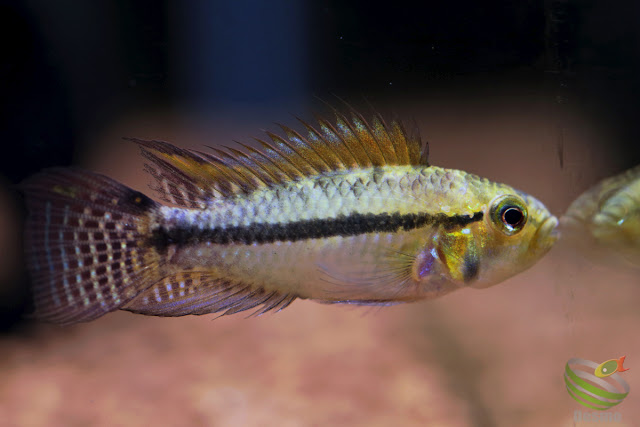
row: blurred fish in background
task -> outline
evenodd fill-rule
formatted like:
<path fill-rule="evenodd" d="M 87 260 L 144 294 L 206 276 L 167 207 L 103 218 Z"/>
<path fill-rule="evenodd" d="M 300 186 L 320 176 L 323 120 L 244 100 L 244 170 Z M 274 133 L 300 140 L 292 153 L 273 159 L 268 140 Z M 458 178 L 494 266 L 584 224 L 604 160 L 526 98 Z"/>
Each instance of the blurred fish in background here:
<path fill-rule="evenodd" d="M 605 179 L 578 197 L 570 206 L 561 220 L 563 232 L 563 239 L 578 251 L 584 253 L 591 259 L 604 264 L 640 268 L 640 165 L 618 175 Z"/>

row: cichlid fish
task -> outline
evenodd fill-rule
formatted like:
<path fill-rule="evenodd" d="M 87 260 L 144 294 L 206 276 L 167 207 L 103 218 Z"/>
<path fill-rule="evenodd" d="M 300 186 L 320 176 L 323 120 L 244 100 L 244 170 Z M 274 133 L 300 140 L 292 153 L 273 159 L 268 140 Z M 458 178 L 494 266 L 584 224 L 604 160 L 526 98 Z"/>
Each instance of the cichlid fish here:
<path fill-rule="evenodd" d="M 640 267 L 640 165 L 617 175 L 606 179 L 584 193 L 573 202 L 561 220 L 562 225 L 568 239 L 587 254 L 604 262 L 615 265 L 619 264 L 634 267 Z"/>
<path fill-rule="evenodd" d="M 148 315 L 169 316 L 215 313 L 230 314 L 254 308 L 256 315 L 286 307 L 298 297 L 326 303 L 385 305 L 437 297 L 464 287 L 483 288 L 494 285 L 535 264 L 555 243 L 557 221 L 537 199 L 510 187 L 461 171 L 430 166 L 419 136 L 410 137 L 396 120 L 387 125 L 378 115 L 369 123 L 352 110 L 349 118 L 337 111 L 335 123 L 319 118 L 317 129 L 302 121 L 306 136 L 282 125 L 286 138 L 268 132 L 271 142 L 259 140 L 262 151 L 245 145 L 243 152 L 233 147 L 208 153 L 182 149 L 164 142 L 136 140 L 162 199 L 169 204 L 162 204 L 103 175 L 76 169 L 50 169 L 22 184 L 29 210 L 26 231 L 26 248 L 32 280 L 36 319 L 65 324 L 92 320 L 117 309 Z"/>

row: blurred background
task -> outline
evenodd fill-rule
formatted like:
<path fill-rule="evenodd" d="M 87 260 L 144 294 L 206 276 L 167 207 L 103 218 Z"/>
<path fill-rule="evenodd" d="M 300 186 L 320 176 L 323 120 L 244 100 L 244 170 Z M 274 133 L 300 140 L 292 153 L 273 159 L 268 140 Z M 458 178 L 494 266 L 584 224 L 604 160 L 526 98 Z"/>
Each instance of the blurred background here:
<path fill-rule="evenodd" d="M 414 122 L 430 145 L 432 164 L 467 170 L 517 187 L 538 197 L 558 216 L 579 194 L 603 178 L 640 163 L 640 31 L 640 4 L 630 1 L 577 0 L 421 2 L 420 7 L 373 1 L 92 1 L 0 0 L 0 28 L 4 29 L 0 59 L 0 137 L 4 150 L 0 163 L 0 418 L 9 425 L 384 425 L 503 426 L 572 425 L 577 404 L 565 392 L 562 377 L 565 362 L 575 356 L 599 362 L 626 354 L 631 395 L 619 407 L 623 425 L 640 425 L 640 367 L 640 345 L 638 341 L 640 282 L 637 273 L 590 264 L 565 245 L 559 245 L 535 267 L 499 286 L 481 291 L 464 290 L 439 300 L 376 310 L 320 305 L 300 300 L 281 313 L 248 320 L 241 315 L 210 321 L 214 316 L 162 319 L 116 312 L 92 323 L 62 328 L 23 321 L 29 306 L 19 227 L 26 214 L 14 185 L 45 167 L 77 165 L 106 174 L 149 194 L 137 149 L 122 136 L 164 140 L 190 148 L 250 141 L 264 129 L 277 130 L 276 122 L 296 126 L 295 116 L 308 119 L 325 110 L 322 100 L 339 105 L 338 96 L 357 106 Z"/>

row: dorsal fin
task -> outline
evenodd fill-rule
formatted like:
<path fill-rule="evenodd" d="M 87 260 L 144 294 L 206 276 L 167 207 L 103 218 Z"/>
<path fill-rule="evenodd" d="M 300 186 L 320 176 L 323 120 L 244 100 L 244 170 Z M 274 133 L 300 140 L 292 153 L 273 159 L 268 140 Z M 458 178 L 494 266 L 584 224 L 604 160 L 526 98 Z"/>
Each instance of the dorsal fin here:
<path fill-rule="evenodd" d="M 362 168 L 397 165 L 427 165 L 427 147 L 418 136 L 410 136 L 396 119 L 387 125 L 380 115 L 375 115 L 370 124 L 361 115 L 351 108 L 347 116 L 334 109 L 335 123 L 319 117 L 317 129 L 299 118 L 307 133 L 306 137 L 291 128 L 280 125 L 285 135 L 281 136 L 266 131 L 270 141 L 256 139 L 263 149 L 257 149 L 238 143 L 245 151 L 227 147 L 223 150 L 212 148 L 213 154 L 179 148 L 165 142 L 130 139 L 140 145 L 143 156 L 150 162 L 145 165 L 146 169 L 157 181 L 156 189 L 164 200 L 179 206 L 205 208 L 212 198 L 250 192 L 259 188 L 272 186 L 334 171 Z"/>

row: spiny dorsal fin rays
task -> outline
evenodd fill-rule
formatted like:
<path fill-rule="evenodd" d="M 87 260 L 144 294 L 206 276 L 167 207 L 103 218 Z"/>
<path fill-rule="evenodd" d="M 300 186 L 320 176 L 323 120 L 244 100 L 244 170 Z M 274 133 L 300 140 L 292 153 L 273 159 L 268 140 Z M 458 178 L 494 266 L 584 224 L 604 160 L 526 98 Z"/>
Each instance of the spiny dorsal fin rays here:
<path fill-rule="evenodd" d="M 379 120 L 387 134 L 387 139 L 383 139 L 384 145 L 391 146 L 394 150 L 396 155 L 398 165 L 428 165 L 428 146 L 427 142 L 422 142 L 420 137 L 418 125 L 413 120 L 413 131 L 409 134 L 398 119 L 393 119 L 389 127 L 380 114 L 376 111 L 373 118 Z M 365 125 L 367 123 L 363 116 L 350 104 L 341 98 L 337 97 L 342 103 L 353 118 L 357 118 L 359 122 Z M 333 106 L 325 102 L 327 106 L 337 117 L 341 117 L 352 129 L 355 124 L 351 125 L 347 119 Z"/>
<path fill-rule="evenodd" d="M 152 169 L 154 165 L 158 167 L 158 173 L 152 173 L 159 185 L 157 189 L 164 199 L 179 206 L 196 207 L 206 208 L 207 201 L 216 196 L 224 196 L 242 191 L 247 192 L 254 189 L 255 185 L 241 173 L 236 171 L 230 163 L 233 158 L 228 153 L 222 152 L 226 160 L 209 153 L 201 153 L 176 147 L 166 142 L 130 139 L 140 145 L 144 156 L 151 161 L 152 165 L 147 164 L 147 170 Z"/>
<path fill-rule="evenodd" d="M 359 165 L 358 161 L 345 141 L 340 137 L 338 133 L 328 121 L 318 116 L 317 115 L 316 120 L 320 126 L 321 133 L 318 132 L 309 125 L 305 123 L 308 129 L 312 129 L 314 138 L 315 138 L 316 134 L 319 138 L 318 143 L 323 143 L 328 145 L 328 148 L 336 152 L 345 168 L 350 169 L 358 167 Z"/>
<path fill-rule="evenodd" d="M 252 173 L 267 186 L 271 186 L 272 185 L 280 180 L 271 173 L 268 168 L 264 168 L 262 164 L 246 153 L 229 146 L 224 145 L 223 147 L 229 151 L 233 155 L 234 155 L 238 162 L 243 163 L 238 167 L 244 167 L 248 171 Z"/>
<path fill-rule="evenodd" d="M 255 163 L 257 165 L 274 178 L 274 184 L 280 183 L 290 178 L 287 174 L 274 163 L 262 152 L 253 147 L 247 145 L 239 142 L 236 142 L 241 146 L 248 152 L 250 157 Z"/>
<path fill-rule="evenodd" d="M 318 162 L 314 157 L 312 152 L 302 154 L 298 152 L 286 141 L 281 137 L 269 131 L 265 131 L 272 141 L 275 147 L 282 157 L 287 159 L 305 176 L 311 176 L 319 174 L 320 172 L 314 165 L 314 161 Z"/>
<path fill-rule="evenodd" d="M 420 135 L 420 130 L 415 118 L 409 121 L 411 126 L 409 131 L 407 131 L 403 124 L 398 121 L 393 122 L 397 128 L 397 132 L 401 134 L 410 157 L 410 161 L 409 164 L 414 165 L 420 165 L 429 166 L 429 146 L 428 141 L 422 141 Z"/>
<path fill-rule="evenodd" d="M 412 160 L 410 149 L 406 139 L 405 134 L 401 126 L 396 120 L 391 123 L 390 130 L 388 127 L 388 135 L 391 141 L 399 141 L 394 146 L 397 158 L 399 164 L 412 164 Z"/>
<path fill-rule="evenodd" d="M 309 164 L 312 169 L 314 174 L 319 174 L 328 172 L 334 169 L 327 163 L 327 162 L 314 148 L 312 144 L 305 140 L 302 136 L 292 129 L 284 125 L 277 123 L 277 124 L 283 131 L 287 137 L 288 141 L 286 141 L 281 137 L 269 132 L 268 134 L 271 139 L 276 138 L 286 144 Z"/>
<path fill-rule="evenodd" d="M 283 172 L 287 176 L 289 180 L 300 180 L 304 178 L 304 173 L 296 167 L 295 162 L 288 158 L 280 152 L 272 145 L 262 139 L 254 138 L 259 143 L 260 143 L 263 149 L 263 153 L 273 165 Z"/>
<path fill-rule="evenodd" d="M 369 130 L 365 120 L 357 116 L 357 113 L 352 111 L 351 119 L 349 127 L 352 131 L 355 138 L 366 148 L 364 148 L 370 158 L 374 166 L 382 166 L 388 164 L 379 145 Z"/>
<path fill-rule="evenodd" d="M 374 165 L 378 166 L 387 165 L 397 165 L 398 163 L 394 148 L 394 142 L 389 136 L 385 129 L 386 125 L 378 113 L 374 113 L 373 126 L 369 125 L 364 117 L 358 111 L 345 101 L 339 98 L 346 107 L 351 116 L 351 122 L 334 107 L 329 106 L 337 120 L 337 125 L 347 133 L 355 134 L 356 137 L 365 148 L 365 152 L 369 155 Z"/>
<path fill-rule="evenodd" d="M 163 200 L 179 206 L 190 207 L 204 207 L 205 203 L 203 201 L 214 196 L 211 183 L 206 187 L 198 186 L 198 182 L 193 178 L 193 174 L 184 169 L 184 163 L 187 158 L 190 162 L 207 163 L 202 160 L 198 160 L 194 155 L 189 152 L 162 141 L 149 141 L 132 138 L 124 138 L 138 144 L 141 148 L 143 156 L 151 162 L 145 164 L 145 170 L 155 178 L 157 186 L 152 188 L 158 192 Z"/>
<path fill-rule="evenodd" d="M 322 157 L 320 153 L 314 149 L 314 145 L 309 143 L 307 140 L 294 130 L 282 124 L 277 124 L 285 133 L 292 147 L 299 155 L 307 160 L 314 168 L 319 173 L 325 173 L 333 170 L 330 163 Z"/>
<path fill-rule="evenodd" d="M 386 163 L 396 165 L 399 163 L 395 148 L 391 138 L 387 131 L 386 125 L 381 117 L 377 113 L 374 117 L 370 131 L 374 136 L 384 156 Z"/>
<path fill-rule="evenodd" d="M 351 108 L 349 119 L 343 114 L 334 109 L 335 125 L 323 118 L 317 117 L 319 131 L 303 120 L 298 119 L 307 131 L 307 137 L 281 124 L 285 137 L 266 131 L 271 142 L 256 138 L 262 149 L 258 149 L 239 143 L 245 152 L 227 147 L 223 150 L 212 148 L 213 154 L 179 148 L 165 142 L 130 139 L 140 145 L 144 156 L 151 162 L 146 167 L 159 184 L 155 189 L 159 191 L 163 199 L 180 206 L 205 208 L 211 198 L 250 192 L 265 186 L 269 187 L 334 171 L 390 165 L 427 165 L 427 148 L 421 144 L 419 136 L 414 137 L 407 134 L 401 124 L 395 120 L 388 126 L 380 115 L 375 115 L 370 124 L 361 115 Z"/>
<path fill-rule="evenodd" d="M 186 187 L 191 184 L 187 184 L 183 187 L 184 191 L 180 191 L 178 186 L 174 185 L 173 180 L 166 178 L 171 175 L 166 172 L 172 168 L 172 165 L 166 164 L 166 168 L 162 168 L 161 164 L 156 162 L 154 165 L 145 164 L 144 170 L 152 176 L 156 181 L 156 185 L 150 185 L 149 187 L 158 193 L 163 201 L 185 207 L 197 207 L 197 202 L 194 206 L 190 201 L 191 200 L 201 199 L 196 189 Z M 176 168 L 175 172 L 177 176 L 182 175 Z M 192 195 L 189 197 L 185 196 L 188 194 Z"/>
<path fill-rule="evenodd" d="M 336 170 L 346 169 L 346 165 L 337 151 L 320 136 L 320 133 L 305 121 L 297 117 L 296 118 L 306 129 L 308 133 L 307 139 L 309 143 L 318 148 L 316 148 L 332 167 Z"/>
<path fill-rule="evenodd" d="M 359 166 L 365 168 L 377 165 L 376 158 L 376 152 L 366 145 L 366 143 L 359 138 L 354 129 L 346 118 L 337 111 L 334 110 L 334 114 L 336 119 L 336 125 L 337 129 L 332 126 L 328 121 L 322 120 L 344 143 L 350 150 L 353 154 Z"/>
<path fill-rule="evenodd" d="M 237 184 L 245 192 L 249 192 L 263 185 L 264 181 L 261 179 L 255 179 L 259 178 L 253 171 L 242 164 L 237 157 L 232 154 L 216 148 L 208 146 L 216 154 L 198 153 L 206 159 L 211 159 L 214 165 L 219 169 L 221 174 L 229 180 Z"/>

